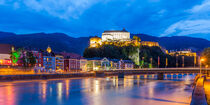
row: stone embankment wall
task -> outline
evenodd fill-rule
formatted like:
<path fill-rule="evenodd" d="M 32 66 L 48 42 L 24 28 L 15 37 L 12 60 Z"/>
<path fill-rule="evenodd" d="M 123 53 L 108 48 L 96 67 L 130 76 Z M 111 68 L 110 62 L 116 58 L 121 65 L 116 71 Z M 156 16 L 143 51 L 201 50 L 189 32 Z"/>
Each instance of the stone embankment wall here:
<path fill-rule="evenodd" d="M 96 75 L 93 73 L 70 73 L 68 74 L 40 74 L 24 75 L 0 75 L 0 81 L 7 81 L 22 80 L 30 80 L 45 79 L 50 79 L 67 78 L 82 77 L 93 77 Z"/>
<path fill-rule="evenodd" d="M 196 85 L 193 91 L 192 96 L 191 104 L 189 105 L 208 105 L 206 99 L 204 88 L 203 84 L 204 86 L 204 77 L 200 77 L 202 78 L 194 78 L 197 79 Z"/>

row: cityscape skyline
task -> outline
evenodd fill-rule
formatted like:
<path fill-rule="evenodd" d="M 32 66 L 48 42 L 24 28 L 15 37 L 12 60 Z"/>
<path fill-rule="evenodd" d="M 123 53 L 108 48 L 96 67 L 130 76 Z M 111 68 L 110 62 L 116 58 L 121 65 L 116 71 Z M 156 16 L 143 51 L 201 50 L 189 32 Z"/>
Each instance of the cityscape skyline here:
<path fill-rule="evenodd" d="M 210 7 L 209 9 L 210 1 L 208 0 L 195 1 L 183 0 L 174 0 L 167 2 L 164 0 L 156 0 L 136 1 L 138 0 L 129 1 L 125 0 L 121 1 L 117 0 L 113 1 L 109 0 L 103 1 L 90 0 L 88 1 L 84 0 L 76 1 L 62 0 L 58 3 L 54 0 L 41 0 L 19 1 L 11 0 L 13 1 L 0 0 L 1 15 L 4 16 L 0 20 L 1 23 L 0 28 L 1 31 L 18 33 L 19 34 L 36 33 L 43 32 L 50 33 L 59 32 L 68 34 L 69 36 L 78 37 L 82 37 L 100 35 L 105 30 L 119 30 L 125 28 L 132 33 L 138 33 L 147 34 L 155 36 L 186 36 L 204 38 L 210 40 L 209 32 L 210 26 L 209 15 Z"/>

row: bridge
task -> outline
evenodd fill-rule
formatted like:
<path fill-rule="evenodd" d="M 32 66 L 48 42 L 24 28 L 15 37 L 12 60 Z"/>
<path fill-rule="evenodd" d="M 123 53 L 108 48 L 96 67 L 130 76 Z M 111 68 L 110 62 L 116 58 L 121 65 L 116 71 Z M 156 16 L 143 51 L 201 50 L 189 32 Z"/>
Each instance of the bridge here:
<path fill-rule="evenodd" d="M 98 72 L 123 72 L 127 73 L 131 72 L 143 74 L 149 74 L 164 73 L 200 73 L 200 68 L 143 68 L 141 69 L 117 69 L 107 70 L 95 71 Z M 210 70 L 210 68 L 201 68 L 201 72 L 204 73 L 205 73 L 205 72 Z"/>
<path fill-rule="evenodd" d="M 36 73 L 32 70 L 25 70 L 27 71 L 22 70 L 4 69 L 0 69 L 0 81 L 3 80 L 13 80 L 38 79 L 45 79 L 62 78 L 81 77 L 95 77 L 114 76 L 118 76 L 119 78 L 123 78 L 125 74 L 126 75 L 130 75 L 143 74 L 157 74 L 158 79 L 162 79 L 164 78 L 164 74 L 187 74 L 196 73 L 200 73 L 200 68 L 145 68 L 143 69 L 138 69 L 122 70 L 118 69 L 110 70 L 103 70 L 91 72 L 62 72 L 56 73 L 58 72 L 50 73 Z M 202 73 L 206 73 L 210 74 L 210 68 L 202 68 Z"/>
<path fill-rule="evenodd" d="M 118 75 L 118 77 L 124 77 L 124 75 L 135 74 L 156 74 L 158 75 L 158 79 L 163 79 L 164 75 L 164 74 L 168 74 L 177 73 L 177 74 L 184 73 L 200 73 L 200 68 L 146 68 L 142 69 L 137 69 L 123 70 L 117 69 L 113 70 L 109 70 L 95 71 L 97 77 L 98 75 L 99 77 L 102 76 L 114 75 Z M 209 70 L 210 72 L 210 68 L 201 68 L 201 73 L 205 74 L 210 73 Z"/>

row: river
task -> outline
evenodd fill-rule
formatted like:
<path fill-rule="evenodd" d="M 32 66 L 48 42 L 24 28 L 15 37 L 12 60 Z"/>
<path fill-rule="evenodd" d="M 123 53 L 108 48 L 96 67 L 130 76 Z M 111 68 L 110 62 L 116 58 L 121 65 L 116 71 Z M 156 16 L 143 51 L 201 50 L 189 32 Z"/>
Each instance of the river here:
<path fill-rule="evenodd" d="M 98 78 L 83 78 L 67 79 L 45 80 L 24 81 L 4 82 L 0 82 L 0 105 L 189 105 L 191 100 L 192 91 L 193 91 L 192 85 L 195 74 L 169 74 L 165 76 L 165 80 L 156 80 L 157 76 L 155 75 L 139 75 L 125 76 L 125 78 L 112 77 Z"/>

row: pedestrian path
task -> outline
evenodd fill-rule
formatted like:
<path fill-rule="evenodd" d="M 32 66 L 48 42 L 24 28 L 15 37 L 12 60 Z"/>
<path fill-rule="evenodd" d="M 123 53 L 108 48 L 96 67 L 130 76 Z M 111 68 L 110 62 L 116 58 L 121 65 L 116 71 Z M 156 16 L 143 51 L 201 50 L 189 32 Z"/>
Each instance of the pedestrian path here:
<path fill-rule="evenodd" d="M 204 83 L 204 88 L 207 100 L 208 105 L 210 105 L 210 77 L 207 77 L 206 81 Z"/>
<path fill-rule="evenodd" d="M 207 105 L 205 94 L 204 88 L 203 83 L 204 85 L 204 78 L 202 77 L 198 79 L 196 85 L 196 87 L 195 87 L 193 92 L 191 104 L 189 105 Z"/>

